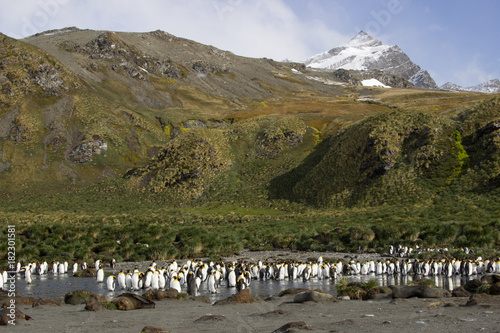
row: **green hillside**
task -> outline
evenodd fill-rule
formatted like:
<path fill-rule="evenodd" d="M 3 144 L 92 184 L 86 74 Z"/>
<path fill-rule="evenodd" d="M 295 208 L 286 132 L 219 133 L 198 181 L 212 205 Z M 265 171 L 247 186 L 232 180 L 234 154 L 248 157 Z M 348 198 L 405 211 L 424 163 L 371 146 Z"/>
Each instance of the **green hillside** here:
<path fill-rule="evenodd" d="M 137 34 L 82 30 L 72 28 L 49 34 L 43 34 L 19 41 L 0 35 L 0 221 L 16 225 L 19 234 L 17 248 L 20 259 L 53 258 L 87 259 L 91 257 L 137 260 L 226 255 L 246 249 L 294 248 L 302 250 L 354 251 L 361 245 L 368 249 L 382 250 L 388 243 L 457 248 L 468 246 L 488 254 L 500 249 L 500 95 L 464 92 L 458 93 L 409 89 L 369 88 L 336 81 L 331 72 L 310 70 L 299 64 L 276 62 L 270 59 L 249 59 L 159 31 Z M 5 258 L 5 244 L 0 253 Z"/>

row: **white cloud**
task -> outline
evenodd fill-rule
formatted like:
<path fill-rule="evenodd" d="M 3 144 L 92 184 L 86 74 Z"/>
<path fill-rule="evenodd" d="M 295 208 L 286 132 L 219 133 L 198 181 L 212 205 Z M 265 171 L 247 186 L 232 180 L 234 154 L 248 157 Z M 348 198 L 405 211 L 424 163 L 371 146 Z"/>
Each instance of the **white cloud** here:
<path fill-rule="evenodd" d="M 477 53 L 471 61 L 462 69 L 456 71 L 455 75 L 456 83 L 463 86 L 470 86 L 485 82 L 489 80 L 495 79 L 498 73 L 493 73 L 490 71 L 486 70 L 485 66 L 480 62 L 481 54 Z"/>
<path fill-rule="evenodd" d="M 0 31 L 16 38 L 22 37 L 46 30 L 74 26 L 81 28 L 137 32 L 161 29 L 180 37 L 188 38 L 204 44 L 210 44 L 222 49 L 231 51 L 235 54 L 254 57 L 266 57 L 280 60 L 287 58 L 294 60 L 302 60 L 316 53 L 344 43 L 348 38 L 334 31 L 322 22 L 302 22 L 284 0 L 186 0 L 182 1 L 168 0 L 129 1 L 125 0 L 82 0 L 78 1 L 62 0 L 26 0 L 4 4 L 8 11 L 0 12 Z"/>

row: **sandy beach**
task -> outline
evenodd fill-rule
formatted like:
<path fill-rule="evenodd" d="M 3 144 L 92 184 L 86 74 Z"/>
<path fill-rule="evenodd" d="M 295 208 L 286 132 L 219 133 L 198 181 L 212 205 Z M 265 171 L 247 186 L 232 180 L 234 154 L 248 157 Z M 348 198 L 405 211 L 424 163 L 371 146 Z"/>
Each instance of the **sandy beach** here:
<path fill-rule="evenodd" d="M 388 299 L 373 301 L 347 300 L 319 303 L 313 302 L 293 303 L 293 294 L 280 297 L 275 296 L 267 299 L 258 299 L 252 304 L 214 305 L 192 300 L 173 300 L 157 301 L 155 309 L 146 309 L 127 311 L 114 311 L 108 310 L 97 312 L 84 311 L 84 305 L 41 306 L 33 308 L 20 306 L 20 310 L 34 318 L 34 320 L 18 322 L 16 326 L 5 328 L 10 332 L 131 332 L 140 332 L 146 326 L 160 327 L 171 332 L 273 332 L 288 323 L 303 321 L 307 326 L 305 332 L 475 332 L 500 332 L 500 303 L 487 305 L 465 306 L 468 298 L 424 299 Z M 224 316 L 205 320 L 198 320 L 207 315 Z M 298 326 L 294 331 L 302 331 Z"/>

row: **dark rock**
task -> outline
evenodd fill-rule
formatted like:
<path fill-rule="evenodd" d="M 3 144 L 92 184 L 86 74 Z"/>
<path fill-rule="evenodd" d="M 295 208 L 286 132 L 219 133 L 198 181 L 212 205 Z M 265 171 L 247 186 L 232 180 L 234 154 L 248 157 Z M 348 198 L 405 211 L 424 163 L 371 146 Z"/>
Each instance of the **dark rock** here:
<path fill-rule="evenodd" d="M 466 306 L 470 306 L 479 305 L 483 306 L 500 305 L 500 296 L 494 296 L 486 294 L 475 294 L 470 296 L 469 300 L 467 301 Z"/>
<path fill-rule="evenodd" d="M 500 282 L 497 282 L 497 283 L 490 285 L 489 292 L 490 295 L 500 295 Z"/>
<path fill-rule="evenodd" d="M 432 288 L 424 286 L 399 286 L 391 285 L 390 287 L 392 290 L 392 298 L 409 298 L 413 297 L 426 298 L 436 298 L 451 297 L 451 293 L 446 290 L 438 288 Z"/>
<path fill-rule="evenodd" d="M 254 301 L 249 289 L 244 289 L 242 290 L 236 294 L 229 297 L 225 299 L 220 300 L 214 303 L 214 305 L 238 304 L 243 303 L 253 303 Z"/>
<path fill-rule="evenodd" d="M 284 333 L 293 332 L 297 329 L 302 330 L 312 330 L 312 328 L 303 321 L 297 321 L 299 322 L 294 322 L 288 323 L 273 331 L 272 333 Z"/>
<path fill-rule="evenodd" d="M 96 277 L 97 274 L 95 269 L 93 268 L 89 268 L 79 271 L 78 271 L 72 276 L 77 277 Z"/>
<path fill-rule="evenodd" d="M 500 282 L 500 274 L 485 274 L 481 279 L 481 281 L 484 285 L 484 283 L 489 284 L 494 284 L 498 282 Z"/>
<path fill-rule="evenodd" d="M 224 321 L 228 319 L 225 316 L 221 315 L 205 315 L 201 317 L 194 321 L 195 323 L 211 321 Z"/>
<path fill-rule="evenodd" d="M 475 279 L 474 279 L 466 282 L 463 287 L 464 287 L 464 289 L 471 293 L 476 293 L 478 289 L 482 284 L 481 280 Z"/>
<path fill-rule="evenodd" d="M 74 290 L 76 291 L 71 291 L 66 294 L 64 298 L 64 303 L 67 304 L 76 305 L 85 303 L 92 295 L 92 292 L 91 292 L 87 290 Z"/>
<path fill-rule="evenodd" d="M 462 286 L 455 288 L 452 292 L 452 296 L 455 297 L 470 297 L 471 295 L 471 293 L 466 290 L 463 286 Z"/>

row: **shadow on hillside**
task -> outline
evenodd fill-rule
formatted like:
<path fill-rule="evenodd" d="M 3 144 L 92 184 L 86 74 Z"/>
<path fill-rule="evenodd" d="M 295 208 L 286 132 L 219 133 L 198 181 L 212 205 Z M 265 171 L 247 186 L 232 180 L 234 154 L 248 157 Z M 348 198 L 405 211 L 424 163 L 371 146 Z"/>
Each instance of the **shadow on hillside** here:
<path fill-rule="evenodd" d="M 314 149 L 304 160 L 299 166 L 271 180 L 269 188 L 269 199 L 283 199 L 295 202 L 307 203 L 313 205 L 317 204 L 314 202 L 308 202 L 307 198 L 301 197 L 294 193 L 294 188 L 298 182 L 299 182 L 320 163 L 325 155 L 329 152 L 331 144 L 332 137 L 329 137 L 317 145 Z"/>

